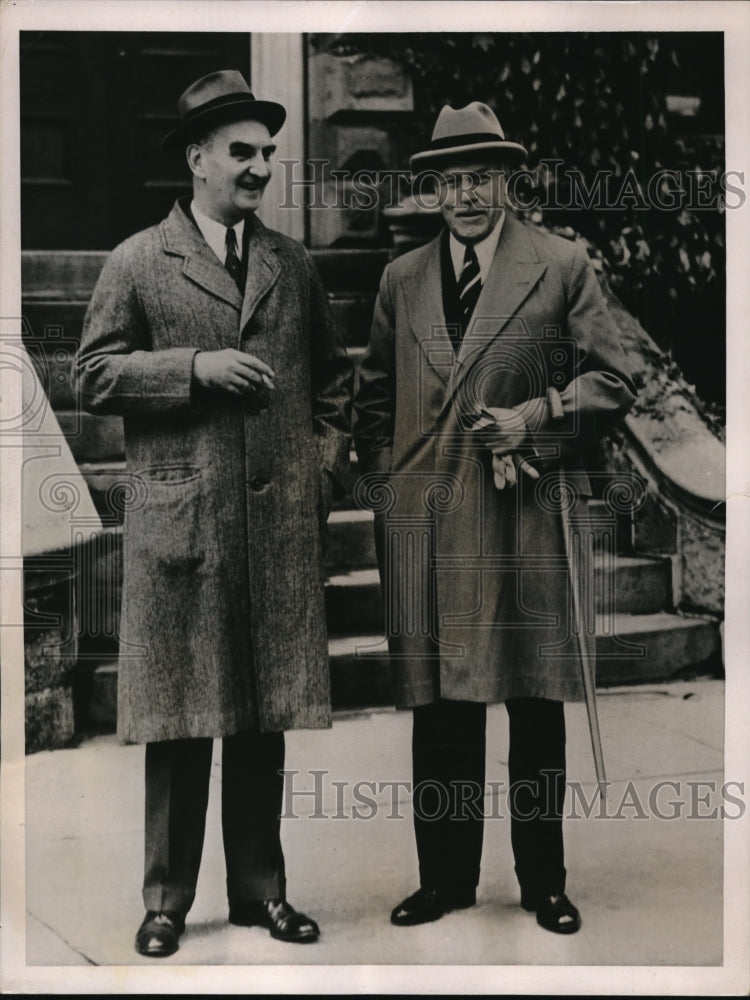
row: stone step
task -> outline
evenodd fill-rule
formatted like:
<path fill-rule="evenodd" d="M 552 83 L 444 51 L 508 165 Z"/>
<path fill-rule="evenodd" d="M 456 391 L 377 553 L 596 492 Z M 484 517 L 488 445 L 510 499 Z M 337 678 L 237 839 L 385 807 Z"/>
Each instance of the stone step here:
<path fill-rule="evenodd" d="M 628 556 L 605 557 L 596 554 L 595 559 L 597 612 L 615 609 L 621 614 L 650 614 L 662 611 L 671 605 L 671 565 L 669 559 Z M 328 577 L 326 585 L 326 602 L 329 628 L 332 634 L 343 634 L 382 628 L 384 620 L 383 601 L 378 572 L 376 568 L 363 568 L 334 573 Z"/>
<path fill-rule="evenodd" d="M 42 298 L 67 299 L 73 298 L 85 300 L 89 297 L 109 253 L 108 251 L 26 250 L 21 255 L 23 293 Z M 310 251 L 324 286 L 333 294 L 344 291 L 374 294 L 385 266 L 394 254 L 387 248 L 358 249 L 326 247 Z"/>
<path fill-rule="evenodd" d="M 60 416 L 64 431 L 70 425 L 73 451 L 78 459 L 79 469 L 86 480 L 98 510 L 110 523 L 112 518 L 121 521 L 121 512 L 116 502 L 118 483 L 127 484 L 128 476 L 125 461 L 121 458 L 108 458 L 100 453 L 122 449 L 122 425 L 119 417 L 97 418 L 67 413 Z M 354 569 L 376 565 L 372 528 L 372 513 L 355 507 L 351 493 L 335 501 L 329 521 L 329 537 L 325 563 L 329 567 L 346 566 Z M 604 501 L 593 499 L 588 502 L 592 520 L 595 548 L 601 548 L 604 538 L 608 535 L 607 550 L 611 549 L 614 539 L 614 550 L 622 554 L 632 551 L 630 534 L 631 526 L 629 516 L 608 514 Z M 352 449 L 349 456 L 350 483 L 355 483 L 358 475 L 357 453 Z"/>
<path fill-rule="evenodd" d="M 664 612 L 653 615 L 616 615 L 613 620 L 597 618 L 597 686 L 655 682 L 701 672 L 719 672 L 722 668 L 722 647 L 718 621 L 707 617 L 678 615 Z"/>
<path fill-rule="evenodd" d="M 704 673 L 718 673 L 721 669 L 721 648 L 718 622 L 710 619 L 661 613 L 653 615 L 620 615 L 597 618 L 597 687 L 659 682 Z M 332 637 L 329 643 L 332 686 L 333 708 L 367 708 L 392 703 L 391 675 L 385 639 L 377 634 Z M 77 714 L 83 728 L 113 730 L 115 726 L 117 691 L 117 663 L 112 661 L 101 664 L 82 679 L 77 691 Z"/>
<path fill-rule="evenodd" d="M 378 573 L 376 569 L 371 513 L 366 510 L 333 511 L 330 517 L 326 596 L 329 628 L 332 635 L 379 629 L 383 624 L 383 604 Z M 101 535 L 86 550 L 77 569 L 76 583 L 81 654 L 91 658 L 108 656 L 116 652 L 122 573 L 122 528 L 114 525 Z M 670 562 L 668 558 L 621 556 L 606 560 L 600 554 L 596 560 L 599 611 L 615 605 L 621 612 L 650 613 L 670 607 Z M 116 507 L 116 497 L 106 498 L 118 480 L 97 476 L 98 489 L 94 494 L 103 517 L 110 523 Z"/>
<path fill-rule="evenodd" d="M 371 511 L 355 509 L 332 510 L 328 522 L 328 543 L 325 560 L 328 569 L 345 566 L 353 570 L 374 567 L 376 562 L 373 527 L 373 516 Z"/>
<path fill-rule="evenodd" d="M 383 639 L 332 638 L 329 643 L 332 692 L 333 708 L 364 708 L 392 704 L 391 678 L 386 646 Z M 116 729 L 118 664 L 114 658 L 91 669 L 79 671 L 74 681 L 74 697 L 77 732 L 103 731 L 112 732 Z M 355 655 L 356 646 L 377 641 L 381 655 L 361 659 Z"/>
<path fill-rule="evenodd" d="M 25 296 L 23 300 L 24 318 L 24 342 L 37 363 L 38 372 L 48 397 L 56 412 L 76 408 L 77 402 L 71 387 L 71 364 L 78 346 L 88 303 L 84 300 L 61 300 L 44 298 L 37 296 Z M 334 297 L 330 300 L 334 320 L 344 339 L 349 354 L 358 370 L 369 335 L 373 305 L 373 299 Z"/>
<path fill-rule="evenodd" d="M 595 549 L 602 549 L 605 538 L 607 551 L 614 551 L 618 553 L 627 553 L 632 552 L 631 532 L 631 516 L 624 514 L 615 514 L 610 511 L 604 501 L 597 499 L 589 499 L 589 513 L 591 517 Z"/>
<path fill-rule="evenodd" d="M 326 553 L 326 566 L 330 569 L 338 567 L 346 567 L 351 570 L 376 566 L 372 512 L 351 507 L 352 501 L 347 498 L 346 505 L 333 510 L 328 523 L 328 545 Z M 593 500 L 589 502 L 592 510 L 594 529 L 594 546 L 601 549 L 604 538 L 608 535 L 607 548 L 609 552 L 614 541 L 615 551 L 622 553 L 629 551 L 629 521 L 625 517 L 613 518 L 608 524 L 602 515 L 605 509 L 603 501 Z"/>
<path fill-rule="evenodd" d="M 601 613 L 614 605 L 623 614 L 642 615 L 660 612 L 669 606 L 669 560 L 619 556 L 615 559 L 609 571 L 605 571 L 604 561 L 597 556 L 597 610 Z M 79 586 L 87 586 L 87 593 L 78 594 L 81 633 L 79 640 L 81 654 L 89 657 L 106 656 L 116 653 L 119 618 L 121 564 L 118 550 L 103 554 L 90 567 L 85 580 Z M 370 567 L 331 574 L 326 581 L 326 600 L 328 629 L 332 636 L 384 628 L 383 600 L 377 568 Z"/>
<path fill-rule="evenodd" d="M 721 669 L 721 646 L 718 622 L 712 619 L 662 613 L 653 615 L 617 615 L 597 618 L 597 686 L 602 687 L 664 681 L 698 673 L 719 673 Z M 388 704 L 391 698 L 390 667 L 385 640 L 378 634 L 336 637 L 330 640 L 331 669 L 337 707 Z"/>
<path fill-rule="evenodd" d="M 71 372 L 72 362 L 79 343 L 87 302 L 24 301 L 25 317 L 28 321 L 24 338 L 27 348 L 32 352 L 37 364 L 38 373 L 50 403 L 57 414 L 77 408 L 78 402 L 71 385 Z M 340 329 L 357 374 L 365 350 L 372 313 L 372 302 L 363 303 L 358 300 L 336 300 L 331 302 L 334 319 Z M 101 417 L 91 417 L 95 420 L 106 419 Z"/>

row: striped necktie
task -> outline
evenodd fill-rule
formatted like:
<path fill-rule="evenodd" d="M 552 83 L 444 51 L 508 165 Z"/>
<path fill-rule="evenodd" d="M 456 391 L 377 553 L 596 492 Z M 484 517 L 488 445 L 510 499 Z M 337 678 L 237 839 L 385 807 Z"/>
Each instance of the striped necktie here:
<path fill-rule="evenodd" d="M 457 290 L 462 312 L 462 325 L 466 328 L 473 312 L 480 294 L 482 285 L 479 264 L 475 250 L 472 245 L 467 245 L 465 251 L 463 266 L 457 284 Z"/>
<path fill-rule="evenodd" d="M 237 248 L 236 235 L 233 228 L 227 228 L 226 235 L 226 250 L 225 267 L 234 280 L 238 287 L 240 292 L 244 293 L 245 275 L 242 263 L 237 254 Z"/>

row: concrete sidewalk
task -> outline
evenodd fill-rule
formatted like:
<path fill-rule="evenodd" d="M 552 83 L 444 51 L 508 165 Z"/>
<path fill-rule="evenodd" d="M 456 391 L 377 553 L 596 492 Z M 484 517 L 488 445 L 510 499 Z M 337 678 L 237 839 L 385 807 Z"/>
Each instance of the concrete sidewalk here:
<path fill-rule="evenodd" d="M 287 802 L 299 818 L 287 818 L 282 825 L 290 901 L 319 921 L 323 933 L 317 945 L 303 947 L 274 942 L 265 930 L 228 926 L 219 809 L 220 766 L 214 763 L 205 848 L 197 897 L 178 953 L 158 965 L 368 964 L 599 965 L 715 965 L 722 961 L 722 833 L 720 792 L 686 782 L 709 782 L 722 789 L 724 684 L 718 679 L 603 691 L 598 701 L 610 787 L 605 815 L 596 806 L 591 814 L 568 792 L 565 828 L 569 894 L 583 914 L 583 930 L 569 938 L 544 932 L 518 904 L 507 819 L 487 819 L 478 906 L 413 929 L 390 926 L 389 909 L 419 885 L 408 792 L 381 783 L 409 780 L 411 715 L 388 710 L 337 718 L 332 731 L 290 733 L 287 738 L 287 769 L 299 772 L 287 786 Z M 132 940 L 143 913 L 140 895 L 143 841 L 143 747 L 119 747 L 114 737 L 97 737 L 75 749 L 41 753 L 27 757 L 27 965 L 155 965 L 135 954 Z M 507 717 L 503 706 L 492 706 L 488 720 L 488 782 L 506 783 L 486 799 L 486 814 L 507 817 Z M 595 786 L 585 707 L 567 705 L 569 782 L 579 782 L 590 801 Z M 359 805 L 360 819 L 353 818 L 353 784 L 363 781 L 379 783 L 375 808 Z M 315 798 L 295 793 L 313 788 L 312 770 L 322 771 L 323 817 L 314 817 Z M 654 800 L 653 787 L 663 780 L 679 781 L 679 788 L 663 787 Z M 717 818 L 690 819 L 716 810 Z M 680 819 L 658 818 L 678 810 Z M 727 803 L 728 816 L 739 811 Z"/>

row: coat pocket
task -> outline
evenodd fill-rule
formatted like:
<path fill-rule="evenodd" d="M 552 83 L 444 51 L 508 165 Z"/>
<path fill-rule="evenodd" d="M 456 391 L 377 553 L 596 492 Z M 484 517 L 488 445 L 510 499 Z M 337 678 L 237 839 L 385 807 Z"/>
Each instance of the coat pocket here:
<path fill-rule="evenodd" d="M 205 500 L 201 470 L 193 465 L 176 464 L 153 466 L 140 470 L 138 474 L 144 485 L 145 501 L 139 510 L 130 515 L 128 529 L 131 555 L 141 559 L 156 570 L 171 574 L 191 573 L 205 561 Z"/>

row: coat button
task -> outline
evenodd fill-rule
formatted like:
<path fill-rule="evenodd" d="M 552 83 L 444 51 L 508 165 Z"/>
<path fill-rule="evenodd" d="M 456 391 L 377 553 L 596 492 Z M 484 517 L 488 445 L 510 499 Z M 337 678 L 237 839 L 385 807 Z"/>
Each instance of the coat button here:
<path fill-rule="evenodd" d="M 269 480 L 257 475 L 250 478 L 249 485 L 252 490 L 258 492 L 262 490 L 269 485 Z"/>

